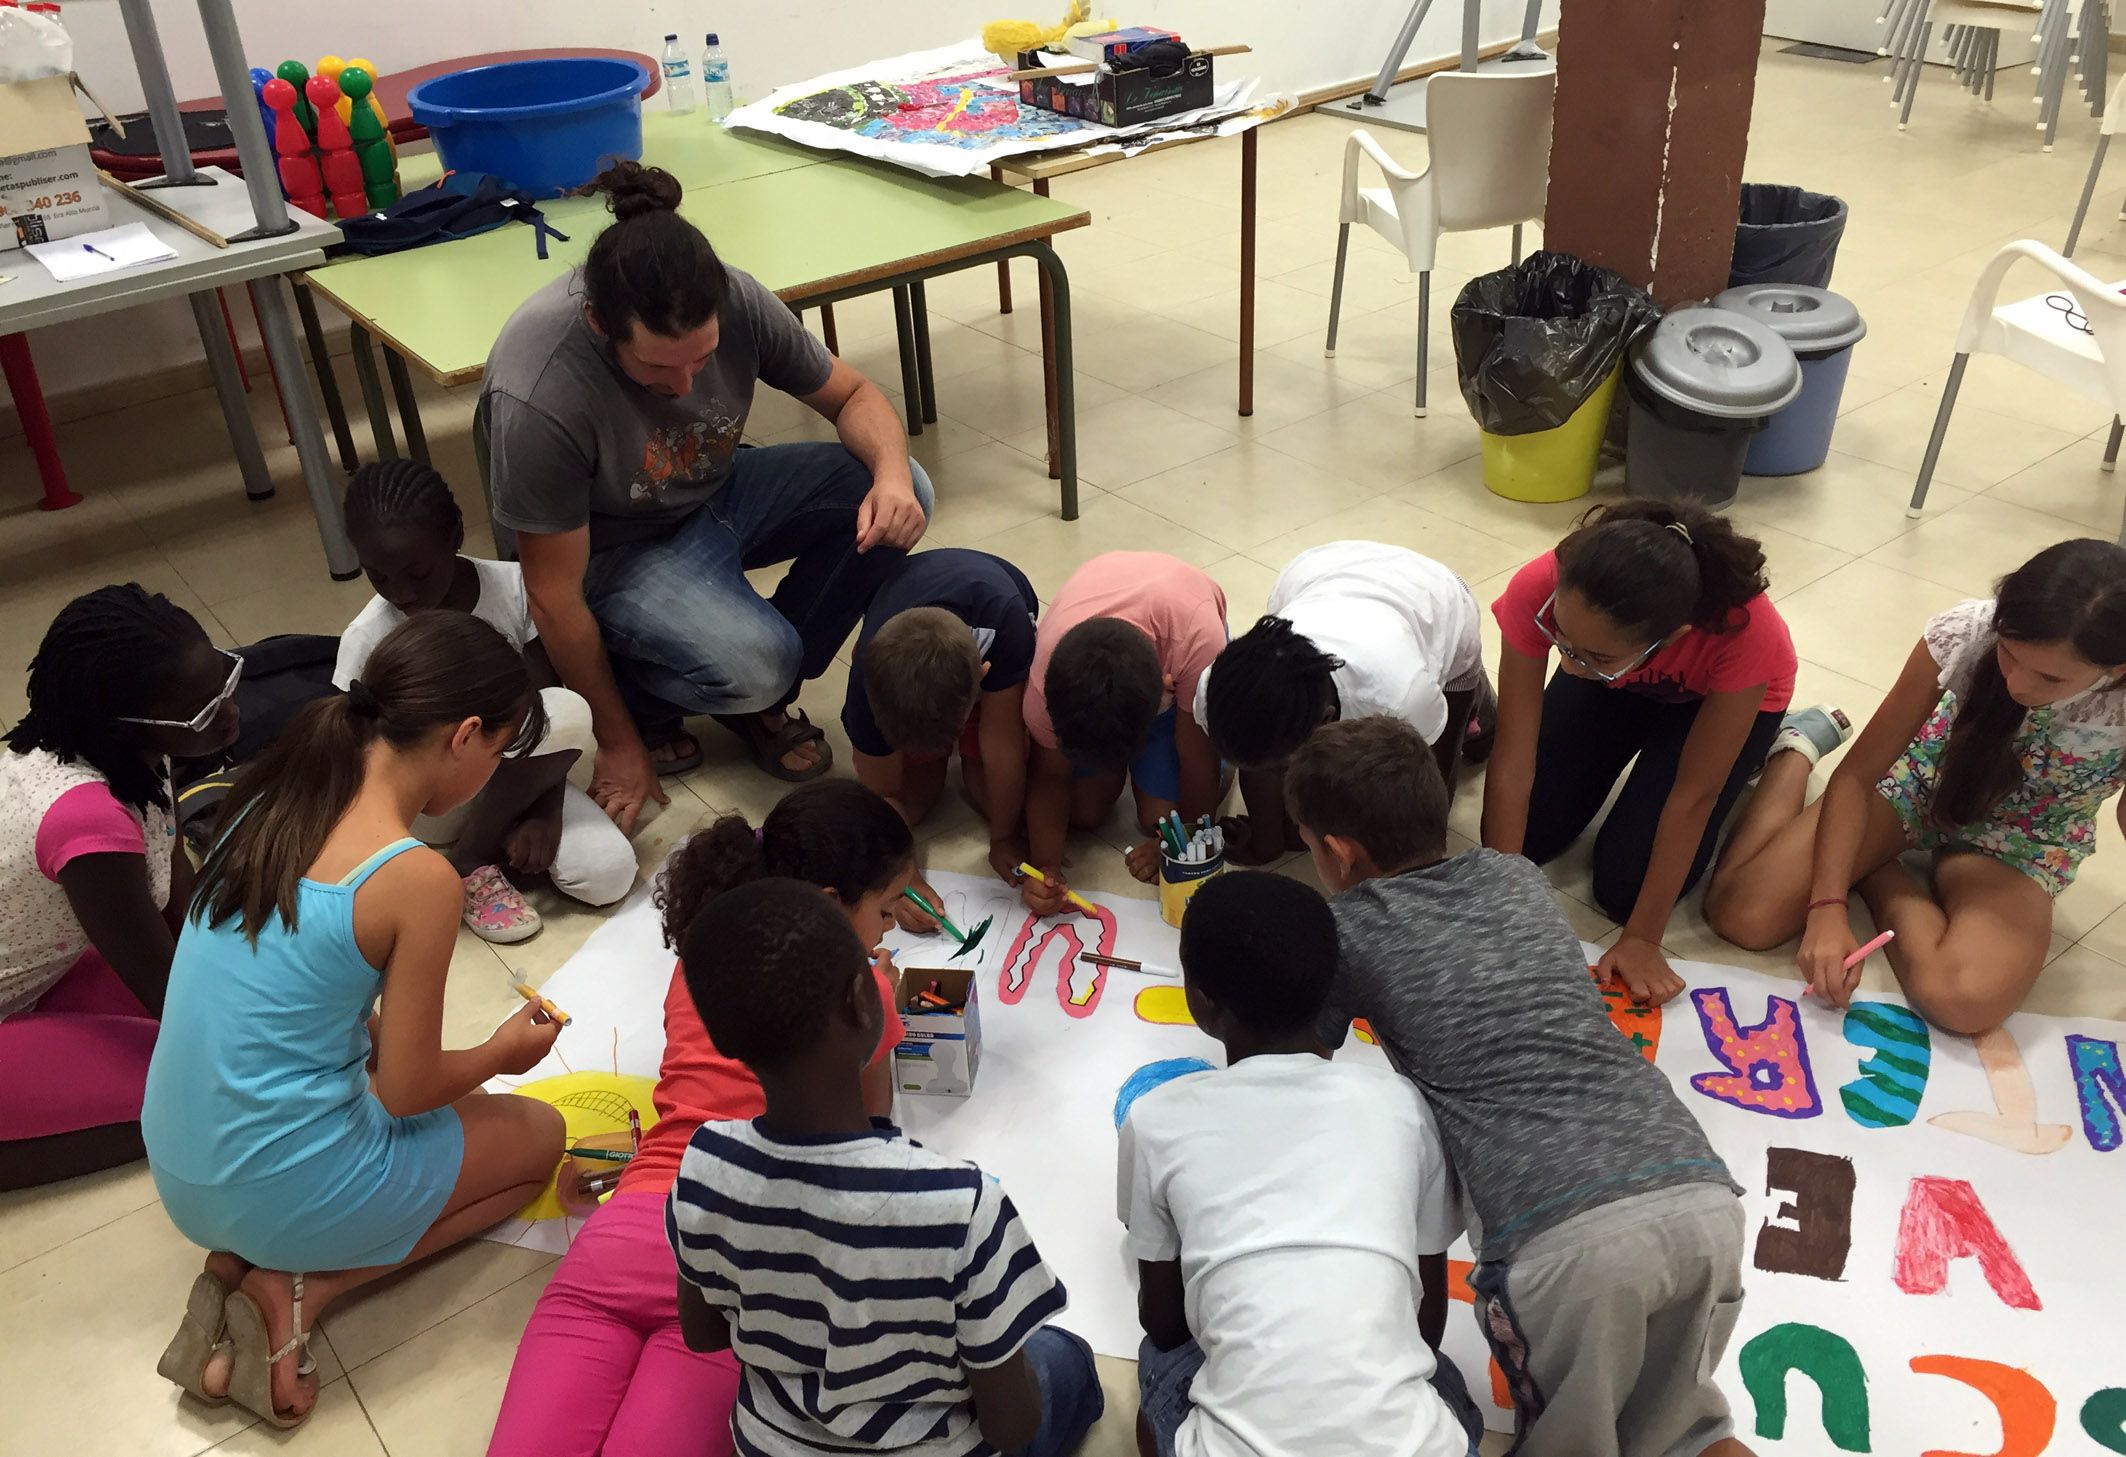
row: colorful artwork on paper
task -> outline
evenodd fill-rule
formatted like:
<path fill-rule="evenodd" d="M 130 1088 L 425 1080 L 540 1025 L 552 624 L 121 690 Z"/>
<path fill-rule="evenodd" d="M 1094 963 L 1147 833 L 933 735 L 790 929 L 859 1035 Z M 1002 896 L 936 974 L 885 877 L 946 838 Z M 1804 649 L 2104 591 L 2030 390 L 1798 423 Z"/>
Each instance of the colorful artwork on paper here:
<path fill-rule="evenodd" d="M 2126 1024 L 2022 1015 L 1978 1041 L 1932 1030 L 1893 997 L 1871 998 L 1843 1012 L 1797 996 L 1794 982 L 1718 965 L 1678 963 L 1687 993 L 1654 1012 L 1605 992 L 1610 1019 L 1696 1115 L 1743 1190 L 1745 1303 L 1717 1376 L 1734 1407 L 1739 1435 L 1761 1454 L 2126 1451 L 2126 1375 L 2101 1337 L 2126 1301 L 2126 1262 L 2113 1257 L 2126 1181 L 2126 1087 L 2118 1052 Z M 897 1120 L 925 1145 L 973 1159 L 1006 1187 L 1071 1294 L 1064 1322 L 1106 1355 L 1131 1357 L 1138 1341 L 1133 1282 L 1112 1205 L 1117 1116 L 1164 1081 L 1219 1065 L 1222 1052 L 1191 1023 L 1179 982 L 1091 962 L 1089 950 L 1178 967 L 1178 936 L 1148 899 L 1099 896 L 1099 918 L 1035 919 L 995 880 L 933 873 L 946 913 L 961 925 L 998 918 L 975 958 L 984 1044 L 974 1092 L 968 1098 L 901 1096 Z M 661 1052 L 661 1004 L 672 968 L 646 894 L 640 894 L 543 987 L 575 1020 L 534 1080 L 576 1069 L 653 1078 Z M 1446 1344 L 1494 1429 L 1511 1429 L 1510 1402 L 1474 1318 L 1450 1318 Z M 494 1237 L 560 1249 L 578 1222 L 564 1218 L 504 1225 Z M 947 964 L 943 942 L 897 934 L 888 942 L 903 967 Z M 1387 1065 L 1369 1037 L 1353 1036 L 1338 1057 Z M 1462 1243 L 1450 1266 L 1465 1277 L 1475 1254 Z"/>
<path fill-rule="evenodd" d="M 773 107 L 775 114 L 796 121 L 813 122 L 872 139 L 918 146 L 981 148 L 1004 142 L 1083 131 L 1084 121 L 1021 103 L 1016 90 L 999 88 L 993 81 L 1004 69 L 993 65 L 986 70 L 898 82 L 882 79 L 856 80 L 799 95 Z"/>

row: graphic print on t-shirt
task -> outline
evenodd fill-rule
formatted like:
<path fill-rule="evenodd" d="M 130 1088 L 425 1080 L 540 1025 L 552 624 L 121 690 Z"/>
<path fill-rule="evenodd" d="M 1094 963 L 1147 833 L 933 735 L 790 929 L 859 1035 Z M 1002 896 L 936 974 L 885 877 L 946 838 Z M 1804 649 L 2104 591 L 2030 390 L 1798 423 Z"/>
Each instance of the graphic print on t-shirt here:
<path fill-rule="evenodd" d="M 728 457 L 737 446 L 743 430 L 743 418 L 697 419 L 686 424 L 660 427 L 645 439 L 643 464 L 629 485 L 630 501 L 662 501 L 666 488 L 676 482 L 687 485 L 697 484 L 713 462 Z"/>

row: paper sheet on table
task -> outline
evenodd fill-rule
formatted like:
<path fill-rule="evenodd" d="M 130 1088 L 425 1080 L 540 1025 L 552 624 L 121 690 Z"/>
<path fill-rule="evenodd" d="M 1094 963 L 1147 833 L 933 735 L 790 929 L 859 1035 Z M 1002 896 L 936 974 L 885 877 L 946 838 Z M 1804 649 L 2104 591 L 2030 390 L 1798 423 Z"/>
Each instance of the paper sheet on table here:
<path fill-rule="evenodd" d="M 2040 1453 L 2057 1407 L 2058 1451 L 2091 1450 L 2078 1434 L 2126 1421 L 2126 1375 L 2112 1355 L 2126 1281 L 2117 1228 L 2126 1200 L 2126 1024 L 2019 1014 L 1981 1043 L 1926 1027 L 1894 996 L 1869 996 L 1845 1014 L 1797 995 L 1797 983 L 1725 966 L 1681 962 L 1686 995 L 1650 1012 L 1610 999 L 1612 1021 L 1668 1079 L 1745 1189 L 1744 1304 L 1717 1376 L 1735 1407 L 1740 1434 L 1760 1453 L 1995 1451 L 2009 1422 L 2012 1451 Z M 1134 1276 L 1115 1211 L 1116 1091 L 1144 1064 L 1179 1056 L 1219 1061 L 1220 1049 L 1189 1023 L 1177 983 L 1079 961 L 1093 947 L 1162 967 L 1178 965 L 1178 937 L 1148 900 L 1095 895 L 1102 919 L 1036 920 L 996 881 L 936 873 L 943 910 L 962 928 L 997 916 L 977 958 L 983 1057 L 970 1098 L 901 1095 L 896 1116 L 913 1138 L 975 1162 L 1000 1180 L 1071 1297 L 1063 1322 L 1108 1356 L 1135 1355 Z M 589 1068 L 654 1077 L 662 1050 L 661 1006 L 673 967 L 645 887 L 541 988 L 575 1018 L 535 1077 Z M 1475 1316 L 1459 1302 L 1450 1314 L 1446 1344 L 1494 1429 L 1511 1425 Z M 501 1225 L 490 1237 L 561 1250 L 578 1221 Z M 950 942 L 897 934 L 888 940 L 904 967 L 949 964 Z M 1380 1051 L 1354 1037 L 1337 1056 L 1384 1064 Z M 1469 1250 L 1456 1248 L 1454 1275 L 1466 1276 Z"/>
<path fill-rule="evenodd" d="M 1117 141 L 1234 116 L 1251 108 L 1258 81 L 1251 77 L 1218 83 L 1212 106 L 1133 127 L 1113 128 L 1021 103 L 1016 84 L 1000 80 L 1008 69 L 972 38 L 956 45 L 889 58 L 780 88 L 763 100 L 732 111 L 725 124 L 767 133 L 816 148 L 845 151 L 898 165 L 931 176 L 976 176 L 1006 156 Z"/>
<path fill-rule="evenodd" d="M 63 283 L 178 257 L 176 251 L 153 234 L 143 223 L 134 223 L 72 236 L 66 239 L 26 245 L 26 250 L 59 282 Z"/>

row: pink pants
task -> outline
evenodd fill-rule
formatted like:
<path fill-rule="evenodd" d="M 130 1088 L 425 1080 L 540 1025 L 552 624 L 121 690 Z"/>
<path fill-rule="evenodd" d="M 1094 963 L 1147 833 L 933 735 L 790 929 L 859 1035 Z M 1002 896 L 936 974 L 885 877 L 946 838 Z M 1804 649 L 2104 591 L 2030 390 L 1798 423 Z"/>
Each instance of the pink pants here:
<path fill-rule="evenodd" d="M 730 1457 L 730 1421 L 740 1370 L 728 1351 L 705 1355 L 688 1351 L 678 1326 L 675 1261 L 665 1236 L 663 1195 L 647 1192 L 617 1193 L 584 1224 L 537 1303 L 520 1342 L 487 1457 Z"/>
<path fill-rule="evenodd" d="M 159 1025 L 96 950 L 89 949 L 32 1009 L 0 1019 L 0 1142 L 10 1142 L 140 1121 L 146 1073 Z"/>

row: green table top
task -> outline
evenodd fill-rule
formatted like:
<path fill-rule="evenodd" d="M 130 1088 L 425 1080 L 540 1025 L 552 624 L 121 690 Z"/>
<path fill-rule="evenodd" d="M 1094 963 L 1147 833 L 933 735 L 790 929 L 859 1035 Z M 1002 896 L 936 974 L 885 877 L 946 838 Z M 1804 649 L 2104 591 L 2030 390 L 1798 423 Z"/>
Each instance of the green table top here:
<path fill-rule="evenodd" d="M 722 257 L 791 302 L 1087 224 L 1086 210 L 982 179 L 928 179 L 884 164 L 826 156 L 710 125 L 693 117 L 646 118 L 644 160 L 669 167 L 688 189 L 681 210 L 707 234 Z M 479 236 L 382 257 L 347 259 L 309 273 L 311 286 L 442 383 L 476 380 L 504 323 L 529 294 L 582 261 L 607 216 L 599 199 L 566 199 L 542 206 L 546 217 L 569 241 L 550 240 L 548 260 L 537 259 L 531 228 L 514 224 Z"/>
<path fill-rule="evenodd" d="M 652 110 L 643 117 L 645 159 L 671 172 L 686 187 L 712 186 L 779 171 L 818 165 L 827 160 L 826 155 L 764 134 L 730 129 L 706 120 L 702 113 L 678 115 Z M 402 185 L 409 190 L 430 184 L 442 174 L 441 158 L 433 150 L 402 155 L 399 169 Z"/>

